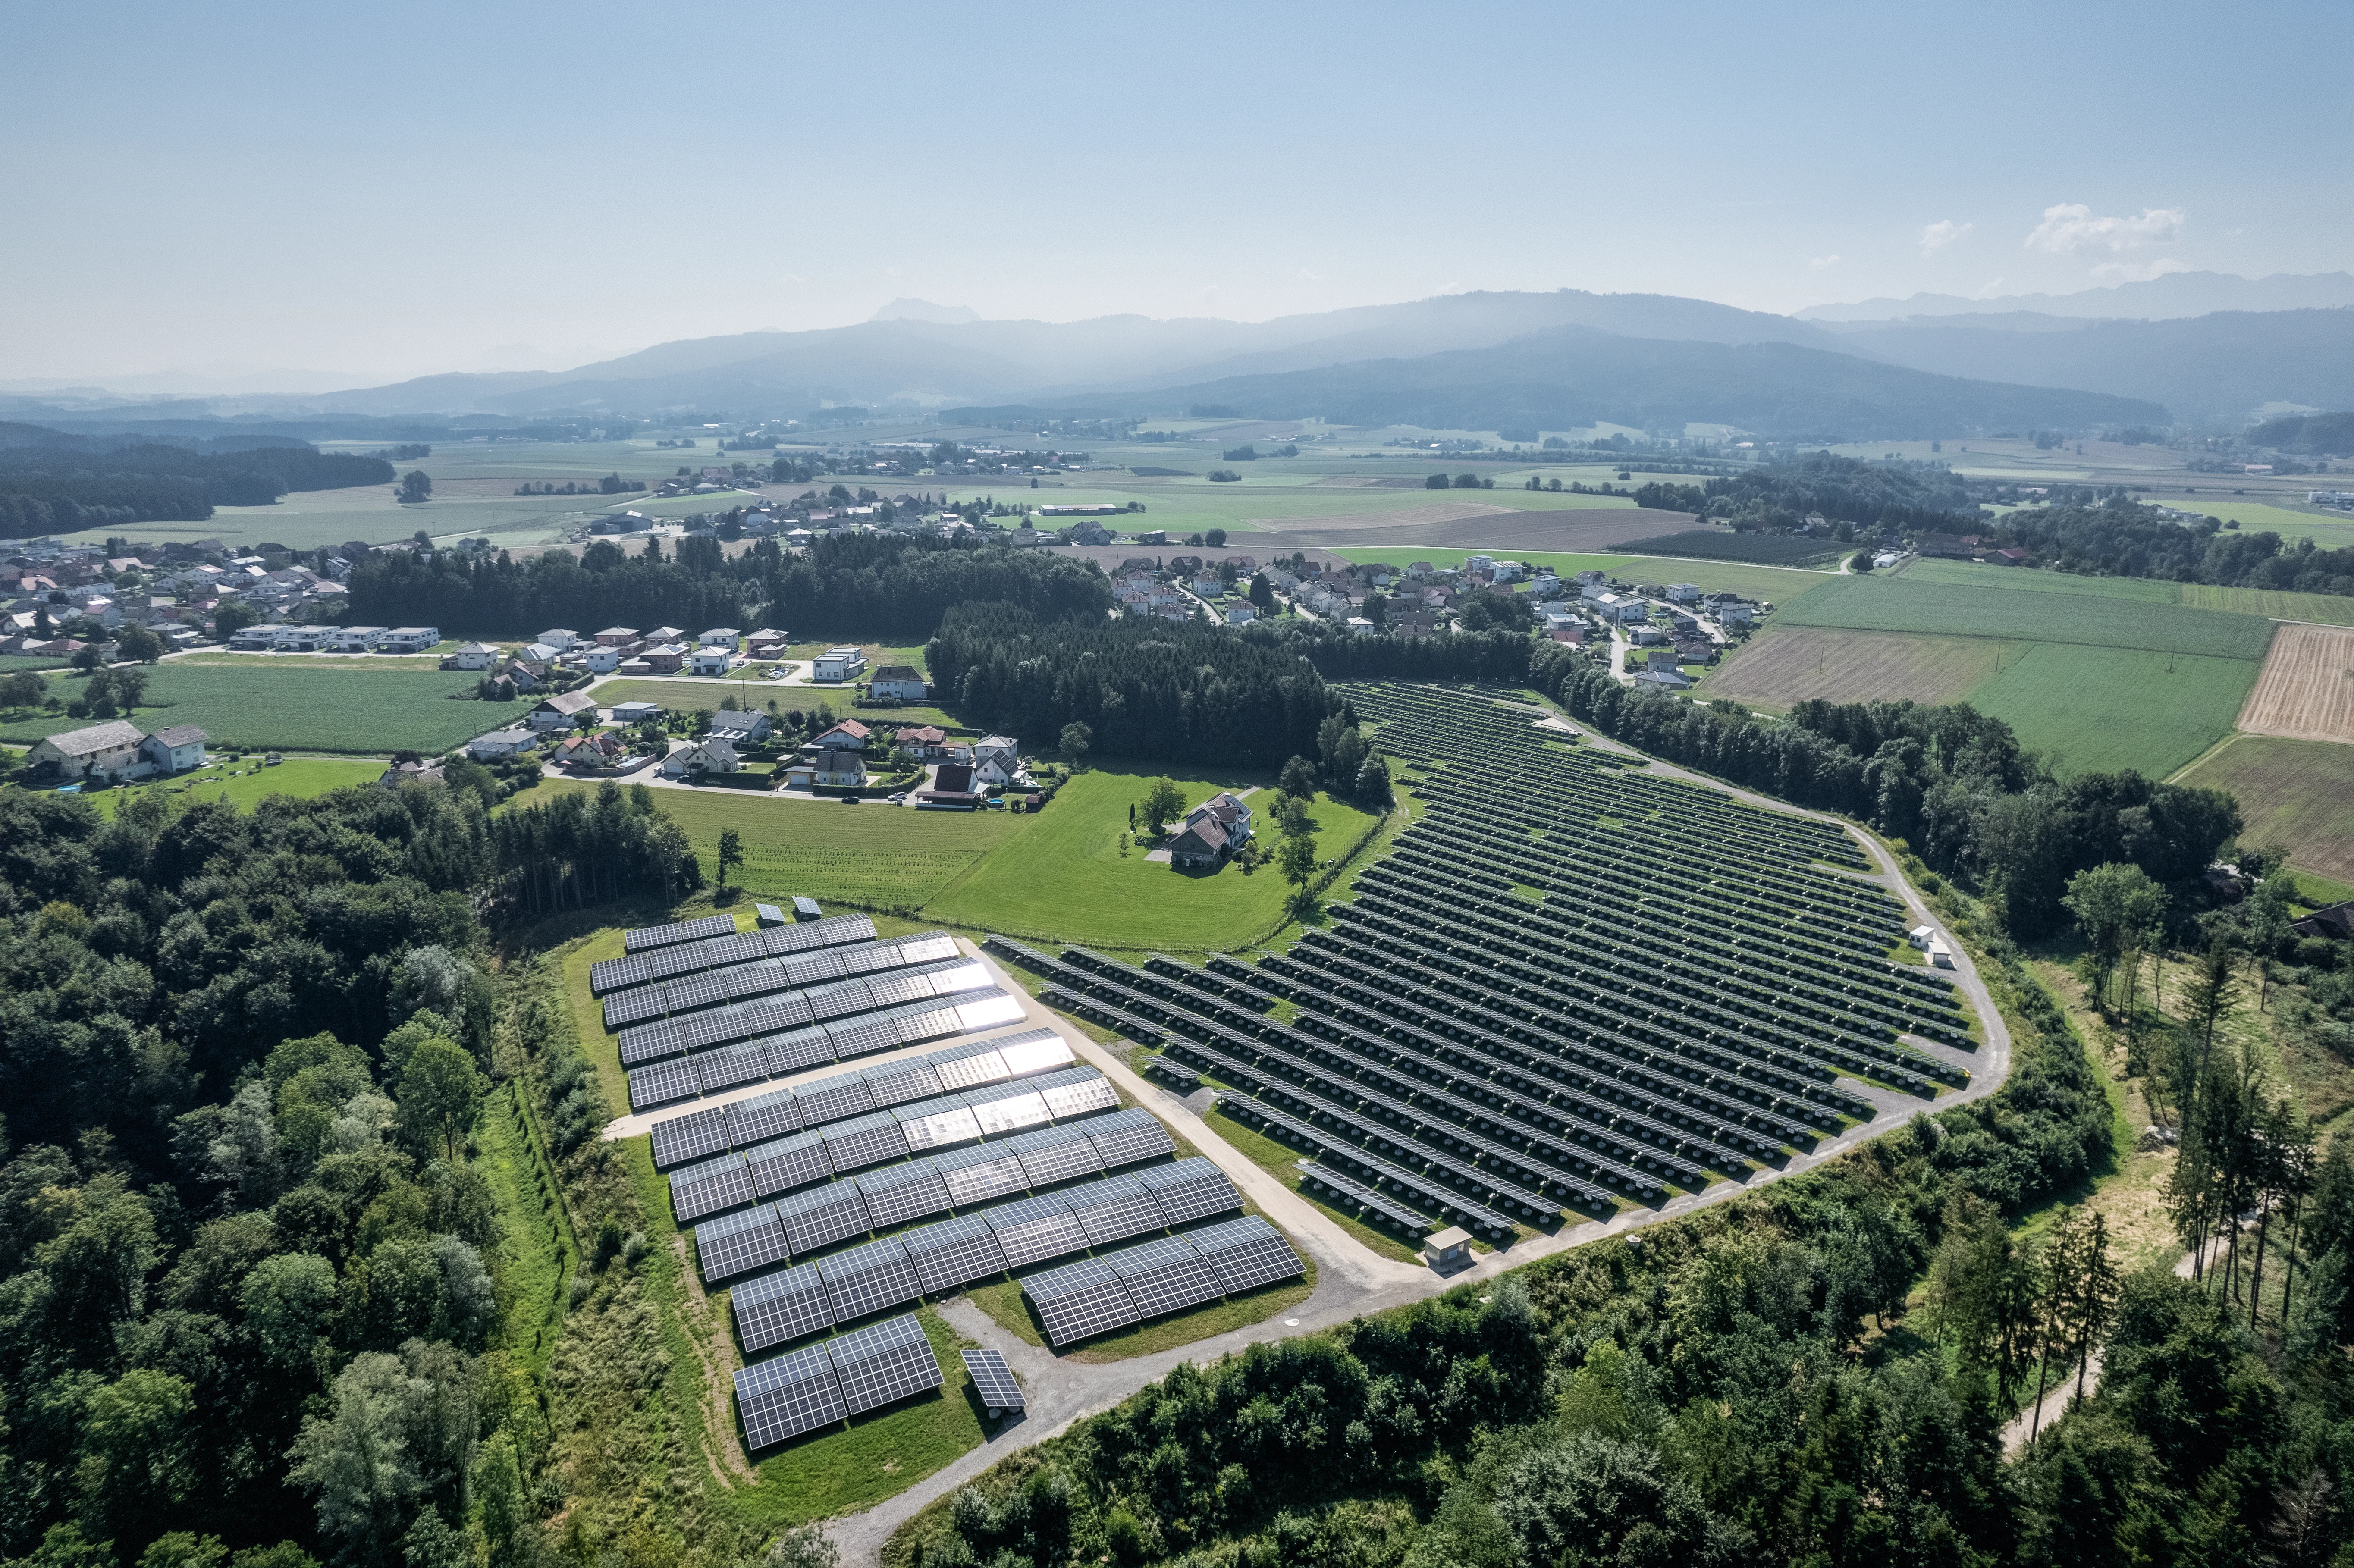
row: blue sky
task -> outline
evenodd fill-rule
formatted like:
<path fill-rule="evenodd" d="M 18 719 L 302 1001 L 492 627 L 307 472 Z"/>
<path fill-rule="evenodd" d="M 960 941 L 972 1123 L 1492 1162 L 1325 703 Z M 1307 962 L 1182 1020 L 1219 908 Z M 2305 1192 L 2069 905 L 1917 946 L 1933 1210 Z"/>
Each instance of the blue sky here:
<path fill-rule="evenodd" d="M 557 366 L 682 336 L 849 323 L 900 295 L 1052 320 L 1121 312 L 1254 319 L 1479 287 L 1664 291 L 1774 310 L 1885 293 L 2068 291 L 2169 268 L 2304 273 L 2354 267 L 2354 164 L 2338 67 L 2354 40 L 2354 5 L 2292 3 L 2235 12 L 2180 5 L 929 6 L 483 5 L 167 6 L 133 1 L 108 6 L 16 6 L 6 26 L 11 86 L 0 101 L 0 194 L 12 220 L 0 298 L 0 377 L 117 375 L 186 366 L 307 367 L 386 377 L 446 368 Z"/>

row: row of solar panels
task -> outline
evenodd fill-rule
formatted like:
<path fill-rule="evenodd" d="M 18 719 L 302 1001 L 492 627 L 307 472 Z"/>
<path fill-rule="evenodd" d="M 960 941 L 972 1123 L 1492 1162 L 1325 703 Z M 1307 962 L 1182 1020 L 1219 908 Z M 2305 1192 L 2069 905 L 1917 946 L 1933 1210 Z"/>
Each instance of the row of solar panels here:
<path fill-rule="evenodd" d="M 892 940 L 854 943 L 787 957 L 762 959 L 610 992 L 603 1000 L 603 1021 L 609 1030 L 737 1001 L 957 958 L 959 951 L 954 938 L 941 931 Z"/>
<path fill-rule="evenodd" d="M 684 925 L 708 926 L 705 936 L 596 963 L 591 968 L 591 993 L 599 996 L 616 989 L 646 984 L 697 970 L 765 958 L 781 957 L 848 943 L 875 940 L 875 931 L 871 918 L 864 915 L 847 915 L 762 928 L 748 933 L 732 933 L 733 920 L 724 916 Z"/>
<path fill-rule="evenodd" d="M 1111 1085 L 1091 1067 L 1076 1066 L 1032 1078 L 991 1086 L 825 1123 L 673 1171 L 668 1179 L 675 1217 L 682 1224 L 832 1177 L 932 1150 L 944 1150 L 991 1137 L 1119 1108 Z"/>
<path fill-rule="evenodd" d="M 1245 1216 L 1216 1226 L 1150 1241 L 1027 1277 L 1023 1288 L 1057 1348 L 1155 1317 L 1300 1275 L 1305 1266 L 1280 1233 L 1261 1217 Z"/>
<path fill-rule="evenodd" d="M 1240 1193 L 1209 1160 L 1198 1158 L 1110 1176 L 1026 1200 L 994 1205 L 737 1284 L 729 1292 L 742 1349 L 749 1354 L 931 1295 L 942 1295 L 1015 1268 L 1186 1224 L 1239 1208 Z"/>
<path fill-rule="evenodd" d="M 946 1378 L 916 1316 L 909 1313 L 736 1372 L 734 1378 L 738 1409 L 748 1448 L 758 1449 L 942 1385 Z"/>
<path fill-rule="evenodd" d="M 1021 1001 L 992 985 L 988 990 L 904 1005 L 825 1023 L 811 1025 L 634 1067 L 627 1074 L 631 1104 L 639 1109 L 698 1097 L 881 1051 L 1020 1022 L 1026 1015 Z"/>
<path fill-rule="evenodd" d="M 1149 1112 L 1131 1108 L 1063 1127 L 1049 1128 L 790 1192 L 695 1224 L 696 1251 L 705 1280 L 716 1283 L 931 1213 L 970 1206 L 1174 1152 L 1170 1134 Z M 756 1187 L 773 1177 L 790 1178 L 802 1172 L 749 1166 L 745 1178 Z M 803 1170 L 815 1168 L 825 1157 L 819 1150 Z"/>
<path fill-rule="evenodd" d="M 658 1123 L 652 1129 L 652 1157 L 657 1169 L 666 1169 L 733 1148 L 741 1150 L 782 1134 L 881 1108 L 1072 1065 L 1076 1057 L 1055 1029 L 1040 1028 L 992 1039 L 957 1045 L 813 1081 L 727 1105 L 695 1111 Z"/>
<path fill-rule="evenodd" d="M 716 915 L 683 922 L 676 922 L 627 930 L 624 934 L 624 952 L 633 954 L 684 942 L 732 934 L 736 928 L 734 917 L 728 915 Z"/>
<path fill-rule="evenodd" d="M 994 983 L 986 966 L 970 959 L 953 958 L 861 979 L 843 980 L 637 1024 L 620 1031 L 619 1050 L 621 1062 L 628 1067 L 694 1050 L 919 1001 L 990 989 Z"/>

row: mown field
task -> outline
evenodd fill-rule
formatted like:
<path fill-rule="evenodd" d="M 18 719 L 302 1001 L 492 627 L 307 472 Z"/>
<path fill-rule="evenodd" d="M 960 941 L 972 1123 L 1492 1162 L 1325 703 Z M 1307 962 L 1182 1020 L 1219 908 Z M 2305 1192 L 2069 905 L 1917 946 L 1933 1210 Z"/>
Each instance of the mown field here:
<path fill-rule="evenodd" d="M 111 818 L 125 800 L 157 791 L 176 804 L 223 801 L 245 810 L 272 794 L 305 800 L 340 789 L 372 784 L 386 771 L 382 761 L 293 757 L 274 767 L 265 766 L 258 757 L 241 762 L 213 768 L 175 779 L 156 780 L 94 793 L 90 798 L 102 815 Z"/>
<path fill-rule="evenodd" d="M 361 670 L 272 664 L 240 667 L 166 662 L 149 671 L 145 702 L 130 718 L 145 730 L 189 723 L 206 729 L 215 749 L 232 747 L 384 755 L 395 749 L 442 752 L 495 726 L 516 710 L 472 701 L 478 676 L 465 673 Z M 60 715 L 21 714 L 0 722 L 0 738 L 20 744 L 94 723 Z M 69 700 L 80 685 L 78 678 L 52 676 L 51 689 Z"/>
<path fill-rule="evenodd" d="M 2013 726 L 2022 745 L 2037 750 L 2064 774 L 2133 768 L 2158 779 L 2189 762 L 2229 734 L 2260 666 L 2253 660 L 2203 657 L 2134 649 L 2045 642 L 2004 654 L 2002 669 L 1970 689 L 1963 700 Z"/>
<path fill-rule="evenodd" d="M 2181 773 L 2177 782 L 2229 789 L 2239 800 L 2246 822 L 2242 842 L 2287 847 L 2293 866 L 2340 883 L 2354 883 L 2354 745 L 2241 735 Z"/>
<path fill-rule="evenodd" d="M 2196 609 L 2105 591 L 2062 591 L 2052 585 L 2078 580 L 2020 572 L 2012 581 L 2045 578 L 2025 591 L 2006 586 L 1975 586 L 1919 577 L 1910 570 L 1897 577 L 1851 576 L 1834 577 L 1779 613 L 1783 623 L 1864 630 L 1995 637 L 2024 641 L 2065 642 L 2246 660 L 2261 659 L 2272 635 L 2272 623 L 2256 616 Z M 2112 585 L 2120 579 L 2084 579 Z"/>

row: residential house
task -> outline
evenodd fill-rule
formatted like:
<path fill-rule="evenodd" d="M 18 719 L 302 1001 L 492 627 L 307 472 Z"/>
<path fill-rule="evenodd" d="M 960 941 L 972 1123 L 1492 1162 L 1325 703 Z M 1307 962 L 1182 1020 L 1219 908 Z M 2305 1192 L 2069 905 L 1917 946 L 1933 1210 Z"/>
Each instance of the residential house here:
<path fill-rule="evenodd" d="M 819 682 L 846 682 L 857 680 L 866 670 L 866 661 L 857 647 L 835 647 L 829 649 L 816 659 L 812 678 Z"/>
<path fill-rule="evenodd" d="M 649 673 L 675 673 L 684 666 L 687 652 L 684 645 L 673 642 L 664 642 L 643 648 L 634 660 L 625 662 L 624 668 L 630 663 L 642 663 Z"/>
<path fill-rule="evenodd" d="M 1650 666 L 1633 677 L 1633 684 L 1676 691 L 1688 690 L 1693 683 L 1692 679 L 1671 666 Z"/>
<path fill-rule="evenodd" d="M 660 719 L 663 711 L 659 705 L 650 702 L 629 702 L 613 705 L 610 711 L 612 721 L 618 725 L 631 726 Z"/>
<path fill-rule="evenodd" d="M 1718 604 L 1716 608 L 1716 616 L 1720 623 L 1729 629 L 1745 627 L 1754 623 L 1757 607 L 1750 603 L 1735 600 Z"/>
<path fill-rule="evenodd" d="M 733 628 L 713 628 L 701 633 L 697 641 L 701 647 L 724 649 L 733 654 L 741 640 L 740 630 Z"/>
<path fill-rule="evenodd" d="M 646 644 L 663 644 L 683 642 L 686 635 L 683 629 L 666 626 L 653 629 L 644 633 L 642 640 Z"/>
<path fill-rule="evenodd" d="M 706 676 L 724 676 L 732 665 L 735 655 L 730 648 L 705 646 L 695 650 L 688 655 L 686 667 L 694 674 Z"/>
<path fill-rule="evenodd" d="M 172 777 L 206 765 L 207 733 L 196 725 L 171 726 L 145 736 L 139 748 L 140 757 L 153 774 Z"/>
<path fill-rule="evenodd" d="M 559 764 L 571 768 L 601 769 L 615 767 L 627 756 L 628 748 L 620 736 L 612 731 L 600 731 L 593 734 L 574 736 L 558 744 L 555 756 Z"/>
<path fill-rule="evenodd" d="M 677 779 L 709 773 L 732 774 L 741 769 L 742 762 L 733 745 L 727 740 L 715 735 L 695 744 L 672 751 L 663 760 L 660 770 L 667 777 Z"/>
<path fill-rule="evenodd" d="M 396 653 L 416 653 L 429 651 L 441 641 L 439 628 L 412 626 L 393 629 L 384 634 L 382 641 L 385 652 Z"/>
<path fill-rule="evenodd" d="M 871 694 L 875 700 L 921 702 L 928 698 L 930 689 L 919 671 L 910 665 L 895 664 L 877 668 L 870 683 Z"/>
<path fill-rule="evenodd" d="M 1548 634 L 1552 640 L 1567 646 L 1577 647 L 1582 646 L 1586 637 L 1586 627 L 1578 623 L 1562 623 L 1548 627 Z"/>
<path fill-rule="evenodd" d="M 1575 573 L 1574 580 L 1581 588 L 1598 586 L 1606 582 L 1606 575 L 1604 571 L 1597 569 L 1586 569 Z"/>
<path fill-rule="evenodd" d="M 498 656 L 498 651 L 494 646 L 478 641 L 472 641 L 461 645 L 455 652 L 441 662 L 444 668 L 464 671 L 480 671 L 488 669 Z"/>
<path fill-rule="evenodd" d="M 1214 820 L 1218 823 L 1229 846 L 1237 848 L 1252 837 L 1254 830 L 1254 813 L 1245 800 L 1230 791 L 1223 791 L 1190 810 L 1184 821 L 1189 825 L 1203 820 Z"/>
<path fill-rule="evenodd" d="M 592 673 L 601 674 L 612 673 L 619 668 L 623 657 L 619 649 L 594 643 L 580 644 L 574 654 L 581 668 Z"/>
<path fill-rule="evenodd" d="M 769 715 L 757 710 L 721 709 L 714 714 L 710 734 L 735 744 L 757 744 L 767 739 L 773 730 L 773 720 Z M 616 721 L 620 722 L 621 708 L 614 709 Z M 650 707 L 653 705 L 627 705 L 631 707 Z"/>
<path fill-rule="evenodd" d="M 469 758 L 479 762 L 496 760 L 535 749 L 539 746 L 543 737 L 541 732 L 526 726 L 517 726 L 480 736 L 466 744 Z"/>
<path fill-rule="evenodd" d="M 1239 599 L 1226 609 L 1225 620 L 1231 625 L 1244 625 L 1253 621 L 1259 616 L 1257 607 L 1246 599 Z"/>
<path fill-rule="evenodd" d="M 1701 597 L 1701 590 L 1696 584 L 1681 583 L 1667 585 L 1663 597 L 1672 603 L 1681 604 L 1697 603 Z"/>
<path fill-rule="evenodd" d="M 1388 616 L 1387 628 L 1390 634 L 1413 638 L 1434 636 L 1437 628 L 1436 617 L 1427 610 L 1393 609 Z"/>
<path fill-rule="evenodd" d="M 574 728 L 582 714 L 593 718 L 598 715 L 598 705 L 593 694 L 585 690 L 549 695 L 535 705 L 526 715 L 527 722 L 534 727 L 544 730 Z"/>
<path fill-rule="evenodd" d="M 786 633 L 773 630 L 762 630 L 752 633 L 748 644 L 749 656 L 756 661 L 769 661 L 786 657 L 790 645 Z"/>
<path fill-rule="evenodd" d="M 375 781 L 377 788 L 396 789 L 409 784 L 427 785 L 443 783 L 445 779 L 444 768 L 439 760 L 394 763 Z"/>
<path fill-rule="evenodd" d="M 813 738 L 811 744 L 820 747 L 864 751 L 873 733 L 868 726 L 854 720 L 843 720 Z"/>
<path fill-rule="evenodd" d="M 347 653 L 365 653 L 372 651 L 388 631 L 387 628 L 369 626 L 356 626 L 329 630 L 324 640 L 324 645 L 330 652 Z"/>
<path fill-rule="evenodd" d="M 597 633 L 594 640 L 599 645 L 609 648 L 621 648 L 640 641 L 640 634 L 636 629 L 611 627 Z"/>
<path fill-rule="evenodd" d="M 265 622 L 243 628 L 228 640 L 228 648 L 241 652 L 271 652 L 280 647 L 282 640 L 290 640 L 299 634 L 298 629 L 280 623 Z"/>
<path fill-rule="evenodd" d="M 1225 592 L 1225 585 L 1222 577 L 1214 572 L 1204 571 L 1197 574 L 1192 578 L 1189 587 L 1193 593 L 1204 599 L 1215 599 Z"/>
<path fill-rule="evenodd" d="M 917 793 L 918 808 L 975 810 L 986 797 L 974 788 L 972 768 L 969 764 L 943 764 L 936 770 L 931 786 Z"/>
<path fill-rule="evenodd" d="M 993 736 L 976 741 L 973 749 L 974 778 L 980 785 L 1002 787 L 1012 785 L 1022 774 L 1018 755 L 1018 743 L 1011 737 Z"/>
<path fill-rule="evenodd" d="M 945 730 L 936 726 L 901 727 L 894 732 L 893 739 L 896 746 L 909 756 L 924 760 L 938 760 L 951 749 Z"/>
<path fill-rule="evenodd" d="M 1642 621 L 1648 618 L 1648 605 L 1641 599 L 1606 591 L 1590 602 L 1591 609 L 1606 619 L 1623 623 Z"/>
<path fill-rule="evenodd" d="M 1222 863 L 1231 847 L 1226 832 L 1221 823 L 1214 817 L 1201 816 L 1188 821 L 1180 832 L 1171 840 L 1168 848 L 1172 867 L 1191 869 L 1214 868 Z"/>
<path fill-rule="evenodd" d="M 803 747 L 799 757 L 785 767 L 786 788 L 856 788 L 864 785 L 867 777 L 863 758 L 857 750 L 845 747 L 812 746 Z"/>
<path fill-rule="evenodd" d="M 1352 634 L 1361 636 L 1369 636 L 1373 634 L 1376 629 L 1370 619 L 1361 616 L 1352 616 L 1347 619 L 1345 625 Z"/>

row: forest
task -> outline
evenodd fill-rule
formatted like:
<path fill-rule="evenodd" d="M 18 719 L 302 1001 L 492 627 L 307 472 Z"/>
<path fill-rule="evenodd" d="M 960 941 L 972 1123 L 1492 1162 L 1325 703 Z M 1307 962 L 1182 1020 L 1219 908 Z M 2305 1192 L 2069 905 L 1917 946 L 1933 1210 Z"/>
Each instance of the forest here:
<path fill-rule="evenodd" d="M 35 433 L 18 442 L 0 446 L 0 536 L 20 537 L 125 523 L 208 519 L 215 506 L 272 504 L 286 493 L 391 482 L 393 467 L 382 458 L 322 453 L 307 443 L 288 440 L 207 452 L 166 444 L 103 444 L 21 426 Z"/>
<path fill-rule="evenodd" d="M 2035 566 L 2079 574 L 2146 577 L 2221 586 L 2354 596 L 2354 546 L 2323 549 L 2307 536 L 2287 541 L 2274 532 L 2227 530 L 2212 517 L 2183 523 L 2155 515 L 2120 492 L 2095 505 L 2020 508 L 1978 532 L 2029 551 Z"/>
<path fill-rule="evenodd" d="M 1726 521 L 1738 529 L 1787 533 L 1801 528 L 1809 514 L 1818 514 L 1829 523 L 1913 531 L 1924 528 L 1961 531 L 1976 527 L 1979 512 L 1960 480 L 1943 466 L 1860 461 L 1825 451 L 1704 482 L 1701 486 L 1652 481 L 1634 490 L 1637 506 L 1689 512 Z"/>

